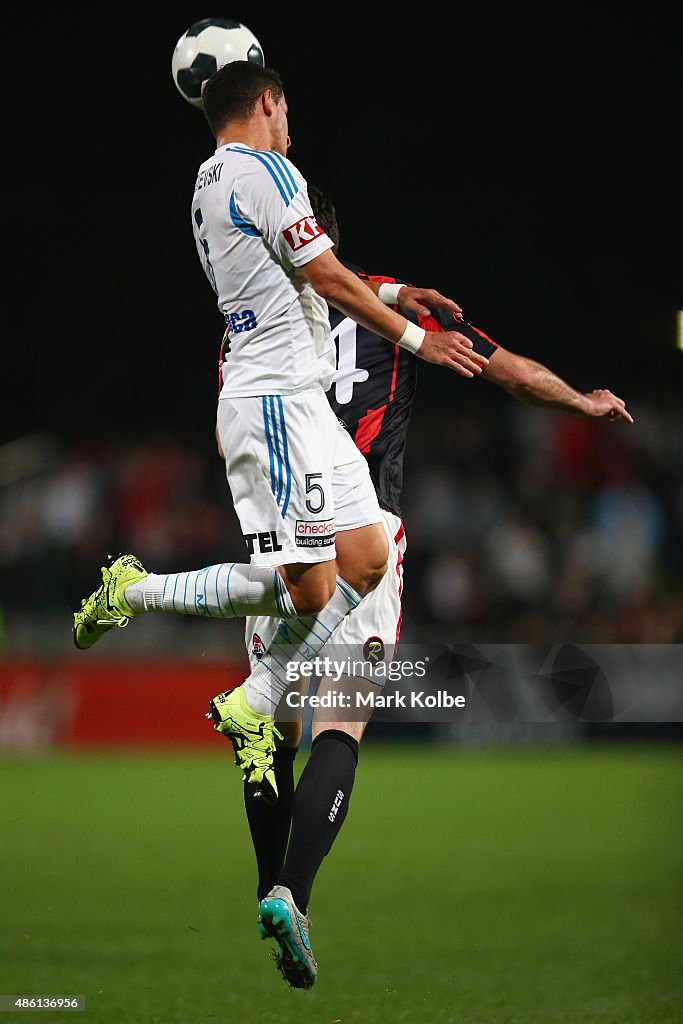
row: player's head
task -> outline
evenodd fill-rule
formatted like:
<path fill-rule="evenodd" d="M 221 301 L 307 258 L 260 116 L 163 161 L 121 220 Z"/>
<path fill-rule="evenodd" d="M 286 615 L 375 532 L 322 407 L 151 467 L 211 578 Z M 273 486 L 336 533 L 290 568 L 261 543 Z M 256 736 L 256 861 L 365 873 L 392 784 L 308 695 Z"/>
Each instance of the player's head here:
<path fill-rule="evenodd" d="M 270 148 L 285 154 L 289 143 L 286 100 L 280 74 L 274 68 L 266 68 L 248 61 L 231 61 L 215 72 L 205 83 L 202 92 L 202 107 L 210 128 L 215 137 L 234 123 L 244 124 L 264 115 L 268 120 L 268 129 L 272 136 Z"/>
<path fill-rule="evenodd" d="M 308 191 L 312 209 L 318 223 L 323 230 L 334 243 L 333 250 L 338 251 L 340 238 L 335 207 L 328 195 L 320 187 L 309 184 Z"/>

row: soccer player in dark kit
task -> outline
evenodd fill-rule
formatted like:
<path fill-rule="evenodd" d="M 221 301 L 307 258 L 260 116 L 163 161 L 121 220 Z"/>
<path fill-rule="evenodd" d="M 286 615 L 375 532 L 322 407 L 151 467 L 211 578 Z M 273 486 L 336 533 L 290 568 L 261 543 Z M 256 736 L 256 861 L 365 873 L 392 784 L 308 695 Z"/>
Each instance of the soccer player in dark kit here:
<path fill-rule="evenodd" d="M 329 711 L 313 711 L 311 754 L 295 788 L 294 761 L 303 730 L 292 711 L 277 725 L 284 739 L 276 747 L 274 761 L 279 800 L 270 806 L 256 795 L 253 786 L 245 785 L 245 805 L 258 866 L 259 929 L 262 937 L 272 936 L 279 942 L 275 960 L 286 981 L 296 988 L 311 988 L 318 970 L 310 945 L 308 907 L 314 880 L 346 817 L 358 762 L 359 745 L 367 720 L 335 721 Z M 401 600 L 406 535 L 400 512 L 404 454 L 409 420 L 416 393 L 418 363 L 413 353 L 396 347 L 330 306 L 330 323 L 337 350 L 337 370 L 332 385 L 326 393 L 329 404 L 367 460 L 382 512 L 390 552 L 387 571 L 376 589 L 345 618 L 328 642 L 356 652 L 362 660 L 369 637 L 386 649 L 387 660 L 394 658 L 401 626 Z M 545 366 L 503 348 L 475 327 L 442 308 L 414 313 L 401 308 L 401 290 L 406 283 L 389 276 L 370 276 L 345 259 L 341 260 L 386 302 L 428 331 L 455 330 L 471 340 L 474 351 L 489 360 L 480 376 L 500 386 L 521 401 L 589 417 L 633 421 L 622 400 L 606 390 L 579 393 Z M 334 204 L 321 189 L 309 185 L 309 198 L 318 223 L 339 250 L 339 231 Z M 274 627 L 273 620 L 263 616 L 246 619 L 246 644 L 252 666 L 256 663 Z M 293 907 L 302 927 L 278 929 L 273 923 L 284 907 Z M 322 678 L 318 695 L 332 682 Z"/>

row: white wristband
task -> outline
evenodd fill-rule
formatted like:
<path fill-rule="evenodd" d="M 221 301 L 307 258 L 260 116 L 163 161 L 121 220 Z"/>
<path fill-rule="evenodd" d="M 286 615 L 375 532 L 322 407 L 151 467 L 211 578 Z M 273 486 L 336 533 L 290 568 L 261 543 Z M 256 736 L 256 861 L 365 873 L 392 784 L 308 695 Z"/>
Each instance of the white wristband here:
<path fill-rule="evenodd" d="M 410 321 L 407 321 L 406 327 L 402 336 L 397 342 L 398 346 L 406 349 L 416 354 L 420 348 L 425 337 L 426 331 L 422 328 Z"/>
<path fill-rule="evenodd" d="M 398 294 L 403 285 L 399 284 L 381 283 L 377 295 L 377 297 L 386 305 L 391 306 L 397 304 L 398 300 Z"/>

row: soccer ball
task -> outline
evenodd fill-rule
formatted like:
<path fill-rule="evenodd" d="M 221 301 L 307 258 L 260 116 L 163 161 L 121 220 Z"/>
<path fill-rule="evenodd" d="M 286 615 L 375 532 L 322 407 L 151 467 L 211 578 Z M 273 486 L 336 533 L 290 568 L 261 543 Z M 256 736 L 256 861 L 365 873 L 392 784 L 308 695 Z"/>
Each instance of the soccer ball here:
<path fill-rule="evenodd" d="M 201 91 L 204 82 L 221 67 L 234 60 L 246 60 L 264 66 L 263 50 L 257 38 L 247 26 L 235 20 L 227 18 L 206 18 L 194 24 L 184 32 L 176 44 L 172 57 L 172 72 L 174 83 L 183 97 L 195 107 L 201 107 Z"/>

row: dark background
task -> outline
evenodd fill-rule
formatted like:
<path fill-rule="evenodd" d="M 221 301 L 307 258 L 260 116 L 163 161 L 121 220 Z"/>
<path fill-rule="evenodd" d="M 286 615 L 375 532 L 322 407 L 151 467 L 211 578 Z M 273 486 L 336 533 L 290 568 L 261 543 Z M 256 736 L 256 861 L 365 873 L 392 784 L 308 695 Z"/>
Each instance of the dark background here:
<path fill-rule="evenodd" d="M 99 12 L 70 6 L 15 18 L 3 32 L 5 309 L 0 450 L 0 651 L 67 650 L 72 612 L 99 581 L 97 569 L 108 552 L 134 550 L 154 572 L 245 558 L 244 544 L 214 443 L 218 348 L 224 325 L 195 251 L 189 210 L 197 168 L 215 149 L 204 115 L 182 99 L 171 78 L 171 54 L 187 27 L 206 16 L 231 16 L 248 24 L 283 77 L 290 111 L 291 157 L 309 181 L 326 187 L 338 207 L 343 254 L 369 271 L 434 286 L 461 302 L 467 318 L 506 347 L 543 362 L 582 391 L 607 386 L 625 399 L 637 422 L 631 427 L 530 408 L 496 388 L 420 362 L 418 391 L 408 436 L 402 509 L 408 540 L 402 638 L 487 642 L 670 643 L 683 641 L 683 353 L 676 345 L 676 311 L 683 309 L 681 261 L 681 45 L 676 17 L 659 5 L 439 6 L 425 4 L 409 15 L 383 5 L 189 8 L 167 15 L 143 14 L 130 4 Z M 243 652 L 242 624 L 208 633 L 204 623 L 164 616 L 117 639 L 117 649 L 204 650 L 209 638 Z"/>
<path fill-rule="evenodd" d="M 438 287 L 461 303 L 468 318 L 509 348 L 540 359 L 582 389 L 606 385 L 627 399 L 680 390 L 683 355 L 675 348 L 675 310 L 681 308 L 680 218 L 681 52 L 674 19 L 656 5 L 561 5 L 557 9 L 419 6 L 419 13 L 399 14 L 379 5 L 272 9 L 236 3 L 217 10 L 187 8 L 174 15 L 146 15 L 120 4 L 96 20 L 79 7 L 26 15 L 6 26 L 3 43 L 5 171 L 4 223 L 6 306 L 2 440 L 45 429 L 76 438 L 96 429 L 138 435 L 163 429 L 200 441 L 212 433 L 215 414 L 216 352 L 223 325 L 194 249 L 189 210 L 196 169 L 214 147 L 202 114 L 183 100 L 171 80 L 170 59 L 176 40 L 191 23 L 209 15 L 230 15 L 250 25 L 283 78 L 291 113 L 292 157 L 309 181 L 325 186 L 337 202 L 344 253 L 367 269 Z M 435 401 L 463 395 L 467 384 L 423 365 L 423 384 Z M 482 401 L 500 401 L 494 389 L 472 384 Z"/>

